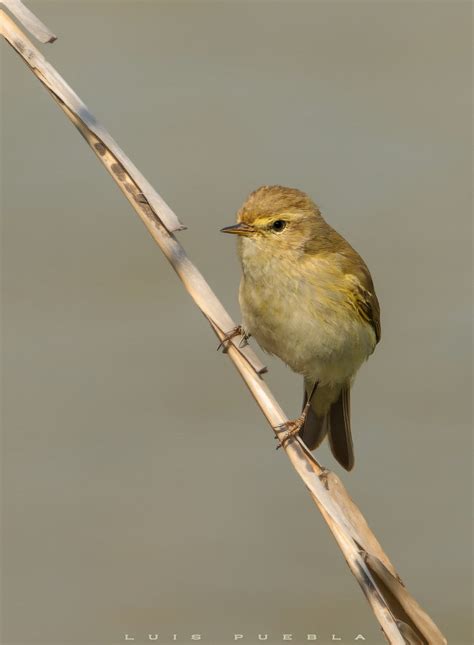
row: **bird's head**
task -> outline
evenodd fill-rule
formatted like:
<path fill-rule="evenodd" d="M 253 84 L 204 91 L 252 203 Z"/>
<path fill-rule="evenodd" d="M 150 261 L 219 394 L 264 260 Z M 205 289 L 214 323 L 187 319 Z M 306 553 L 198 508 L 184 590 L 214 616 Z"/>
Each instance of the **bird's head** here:
<path fill-rule="evenodd" d="M 318 228 L 323 221 L 319 210 L 315 203 L 301 190 L 278 186 L 263 186 L 251 193 L 238 212 L 236 224 L 223 228 L 222 232 L 238 235 L 246 246 L 250 245 L 260 252 L 275 253 L 293 251 L 303 251 L 309 240 L 313 239 L 317 232 Z"/>

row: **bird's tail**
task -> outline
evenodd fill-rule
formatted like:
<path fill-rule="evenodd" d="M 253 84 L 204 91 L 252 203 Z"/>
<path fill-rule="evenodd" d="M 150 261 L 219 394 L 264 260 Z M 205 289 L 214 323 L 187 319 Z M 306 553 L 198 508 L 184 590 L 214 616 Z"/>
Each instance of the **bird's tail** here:
<path fill-rule="evenodd" d="M 310 450 L 316 449 L 327 435 L 328 435 L 331 450 L 335 458 L 348 472 L 354 467 L 354 455 L 350 419 L 350 382 L 343 385 L 335 399 L 328 390 L 327 385 L 317 389 L 303 427 L 300 432 L 301 438 Z M 305 394 L 303 408 L 307 400 L 307 390 L 305 387 Z M 328 397 L 333 399 L 328 407 Z"/>
<path fill-rule="evenodd" d="M 331 450 L 334 456 L 341 465 L 348 471 L 352 470 L 354 463 L 354 454 L 351 430 L 350 411 L 350 384 L 345 384 L 342 388 L 338 398 L 331 406 L 329 412 L 329 441 Z"/>

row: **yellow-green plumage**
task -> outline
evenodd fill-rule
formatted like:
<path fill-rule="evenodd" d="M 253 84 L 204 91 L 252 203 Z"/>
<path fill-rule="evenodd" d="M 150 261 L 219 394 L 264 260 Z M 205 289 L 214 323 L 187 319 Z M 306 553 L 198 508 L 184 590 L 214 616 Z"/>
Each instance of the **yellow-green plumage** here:
<path fill-rule="evenodd" d="M 298 190 L 279 186 L 263 186 L 250 195 L 238 213 L 238 225 L 228 230 L 239 234 L 239 254 L 243 273 L 239 294 L 244 330 L 253 336 L 264 350 L 278 356 L 296 372 L 304 376 L 306 395 L 310 393 L 316 380 L 319 386 L 311 403 L 311 410 L 300 434 L 311 449 L 315 448 L 328 432 L 333 453 L 347 470 L 353 467 L 353 458 L 349 411 L 349 389 L 357 370 L 373 351 L 380 337 L 380 321 L 379 306 L 369 271 L 359 255 L 322 217 L 316 205 L 306 194 Z"/>

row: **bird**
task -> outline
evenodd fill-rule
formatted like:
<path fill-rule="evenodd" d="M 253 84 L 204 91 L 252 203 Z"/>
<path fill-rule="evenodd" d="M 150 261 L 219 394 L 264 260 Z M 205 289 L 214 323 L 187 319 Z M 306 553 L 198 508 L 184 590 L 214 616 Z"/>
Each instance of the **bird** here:
<path fill-rule="evenodd" d="M 350 392 L 356 373 L 373 352 L 381 337 L 380 308 L 369 269 L 357 251 L 324 219 L 318 206 L 306 193 L 298 189 L 277 185 L 266 185 L 258 188 L 249 195 L 237 213 L 237 223 L 220 230 L 238 237 L 238 251 L 242 272 L 239 293 L 242 323 L 225 338 L 241 333 L 244 339 L 253 337 L 264 351 L 279 358 L 304 379 L 303 412 L 298 418 L 287 423 L 288 429 L 283 442 L 298 434 L 309 450 L 315 450 L 327 436 L 334 457 L 344 469 L 350 471 L 355 466 L 350 414 Z"/>

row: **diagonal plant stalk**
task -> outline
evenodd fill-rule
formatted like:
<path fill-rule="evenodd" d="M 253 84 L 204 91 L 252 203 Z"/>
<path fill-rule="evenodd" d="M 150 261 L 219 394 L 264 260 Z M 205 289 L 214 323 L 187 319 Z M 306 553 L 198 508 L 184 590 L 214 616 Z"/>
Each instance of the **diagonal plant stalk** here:
<path fill-rule="evenodd" d="M 286 455 L 301 478 L 328 525 L 352 572 L 362 589 L 386 638 L 390 643 L 401 645 L 405 643 L 435 645 L 448 642 L 437 627 L 406 589 L 392 564 L 338 477 L 320 465 L 299 438 L 295 438 L 284 446 Z M 221 342 L 235 324 L 198 270 L 191 262 L 173 232 L 183 228 L 176 216 L 136 168 L 69 86 L 4 11 L 0 11 L 0 30 L 3 37 L 23 59 L 77 128 L 111 175 L 175 270 L 192 298 L 208 320 Z M 240 337 L 229 342 L 227 354 L 239 372 L 272 428 L 277 438 L 281 438 L 285 431 L 282 426 L 288 419 L 260 375 L 266 370 L 250 347 L 239 348 Z M 3 4 L 42 42 L 54 42 L 55 36 L 18 0 L 3 0 Z"/>

